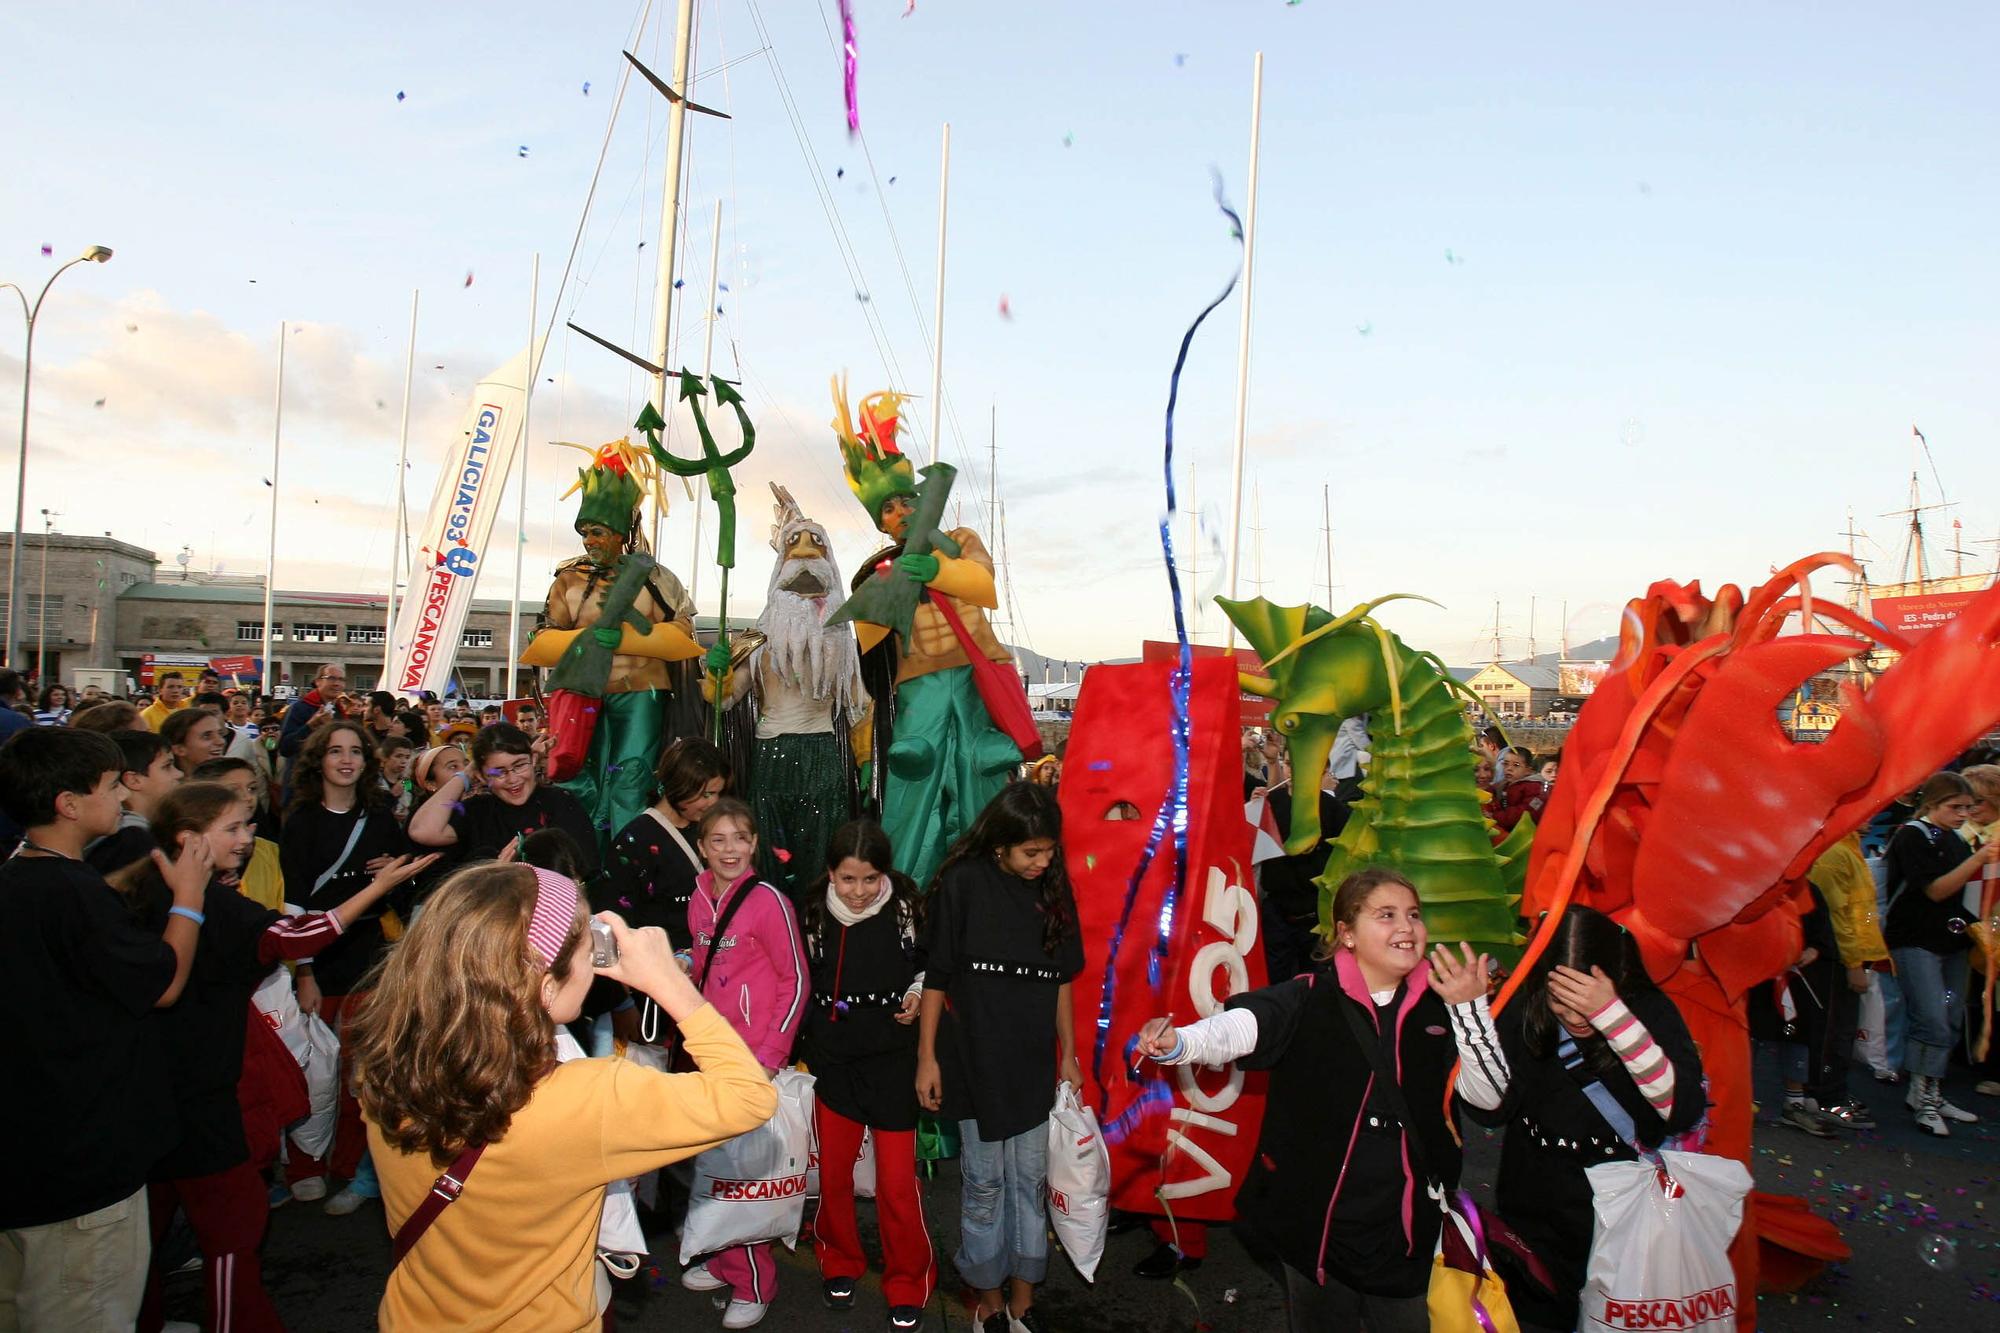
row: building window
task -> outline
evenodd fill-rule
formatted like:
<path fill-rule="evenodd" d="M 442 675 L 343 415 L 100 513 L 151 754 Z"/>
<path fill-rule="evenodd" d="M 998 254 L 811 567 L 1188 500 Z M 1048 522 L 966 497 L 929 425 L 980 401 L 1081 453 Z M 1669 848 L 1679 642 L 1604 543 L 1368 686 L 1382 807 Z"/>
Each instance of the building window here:
<path fill-rule="evenodd" d="M 493 631 L 489 629 L 463 630 L 461 637 L 461 648 L 492 648 L 494 643 Z"/>
<path fill-rule="evenodd" d="M 378 626 L 347 625 L 345 629 L 345 641 L 350 644 L 379 645 L 384 643 L 386 639 L 385 628 Z"/>
<path fill-rule="evenodd" d="M 299 622 L 293 625 L 294 639 L 299 642 L 308 643 L 335 643 L 339 641 L 339 627 L 331 623 Z"/>
<path fill-rule="evenodd" d="M 24 640 L 38 636 L 62 640 L 64 600 L 59 594 L 45 597 L 35 593 L 23 593 L 23 623 L 18 632 Z M 6 621 L 8 610 L 7 597 L 0 591 L 0 622 Z"/>
<path fill-rule="evenodd" d="M 262 643 L 264 636 L 264 625 L 260 622 L 238 621 L 236 627 L 236 640 L 240 642 L 253 642 Z"/>

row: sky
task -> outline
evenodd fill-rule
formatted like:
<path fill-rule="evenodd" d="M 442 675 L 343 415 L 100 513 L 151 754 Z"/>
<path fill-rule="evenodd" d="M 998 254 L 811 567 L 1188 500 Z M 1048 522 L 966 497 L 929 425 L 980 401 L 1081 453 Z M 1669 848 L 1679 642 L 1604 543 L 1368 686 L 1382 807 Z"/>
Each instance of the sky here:
<path fill-rule="evenodd" d="M 912 391 L 910 451 L 927 456 L 941 126 L 951 123 L 943 448 L 963 520 L 1006 556 L 1002 634 L 1057 659 L 1125 657 L 1174 628 L 1158 535 L 1167 381 L 1182 334 L 1242 258 L 1210 190 L 1246 205 L 1253 56 L 1265 53 L 1238 592 L 1345 607 L 1393 591 L 1425 594 L 1382 613 L 1410 643 L 1465 663 L 1503 657 L 1615 632 L 1617 608 L 1658 578 L 1749 584 L 1801 554 L 1844 546 L 1850 507 L 1876 581 L 1898 576 L 1901 506 L 1919 468 L 1942 564 L 1958 517 L 1970 565 L 1992 567 L 2000 522 L 1994 383 L 2000 99 L 1989 71 L 2000 17 L 1978 5 L 1366 6 L 1322 0 L 855 1 L 861 136 L 845 129 L 836 0 L 700 0 L 694 98 L 733 117 L 697 120 L 691 141 L 674 364 L 701 367 L 712 324 L 714 370 L 739 381 L 760 433 L 739 482 L 742 523 L 731 611 L 755 611 L 769 575 L 767 481 L 782 481 L 830 531 L 848 572 L 878 545 L 839 475 L 827 381 Z M 111 532 L 203 569 L 259 573 L 275 494 L 281 588 L 381 589 L 388 580 L 410 293 L 420 293 L 406 494 L 419 516 L 474 384 L 527 342 L 534 255 L 538 325 L 555 324 L 532 408 L 525 541 L 510 491 L 492 549 L 523 548 L 525 595 L 539 601 L 554 561 L 573 552 L 570 450 L 622 435 L 646 396 L 645 376 L 562 327 L 569 320 L 643 352 L 651 346 L 666 103 L 624 70 L 621 47 L 670 72 L 673 3 L 240 5 L 6 6 L 0 103 L 0 278 L 35 291 L 63 259 L 102 243 L 116 258 L 64 273 L 38 320 L 25 506 L 70 533 Z M 1175 538 L 1192 602 L 1222 592 L 1243 288 L 1192 341 L 1177 416 Z M 716 610 L 712 508 L 695 558 L 694 503 L 677 501 L 660 554 Z M 22 327 L 0 301 L 0 421 L 18 420 Z M 280 486 L 270 487 L 279 326 L 287 328 Z M 718 315 L 705 318 L 715 201 L 721 200 Z M 485 562 L 480 596 L 509 595 L 505 558 Z M 990 436 L 1006 522 L 991 512 Z"/>

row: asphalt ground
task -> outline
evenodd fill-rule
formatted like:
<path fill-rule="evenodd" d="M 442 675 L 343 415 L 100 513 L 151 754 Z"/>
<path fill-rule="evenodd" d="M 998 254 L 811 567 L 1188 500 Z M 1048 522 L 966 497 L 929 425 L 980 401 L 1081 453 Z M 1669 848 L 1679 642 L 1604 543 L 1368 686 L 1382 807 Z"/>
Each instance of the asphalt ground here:
<path fill-rule="evenodd" d="M 1903 1089 L 1877 1085 L 1864 1072 L 1856 1084 L 1882 1128 L 1823 1141 L 1778 1123 L 1775 1072 L 1768 1052 L 1760 1050 L 1756 1073 L 1761 1094 L 1754 1171 L 1759 1189 L 1803 1195 L 1817 1214 L 1834 1219 L 1855 1253 L 1795 1294 L 1760 1297 L 1760 1327 L 1772 1330 L 2000 1330 L 2000 1099 L 1975 1097 L 1962 1071 L 1947 1082 L 1950 1099 L 1988 1117 L 1942 1141 L 1921 1134 L 1902 1106 Z M 1048 1325 L 1059 1333 L 1266 1333 L 1286 1327 L 1281 1289 L 1227 1228 L 1212 1228 L 1210 1258 L 1176 1283 L 1138 1279 L 1129 1271 L 1154 1245 L 1146 1229 L 1111 1237 L 1094 1285 L 1085 1283 L 1057 1250 L 1039 1299 Z M 289 1327 L 314 1333 L 371 1329 L 388 1268 L 389 1242 L 379 1203 L 346 1218 L 328 1218 L 319 1205 L 292 1203 L 273 1213 L 264 1253 L 266 1282 Z M 761 1328 L 846 1333 L 885 1328 L 886 1311 L 875 1272 L 861 1284 L 856 1309 L 840 1314 L 825 1309 L 809 1242 L 793 1253 L 780 1249 L 780 1290 Z M 621 1286 L 614 1306 L 622 1330 L 720 1328 L 720 1318 L 706 1297 L 680 1288 L 670 1237 L 636 1279 Z M 971 1320 L 949 1260 L 956 1241 L 958 1177 L 948 1162 L 923 1186 L 925 1210 L 940 1259 L 940 1289 L 924 1328 L 970 1330 Z M 1489 1204 L 1500 1138 L 1475 1127 L 1469 1131 L 1466 1181 Z M 169 1280 L 169 1317 L 199 1320 L 200 1284 L 192 1274 Z M 863 1235 L 873 1251 L 872 1205 L 863 1203 Z"/>

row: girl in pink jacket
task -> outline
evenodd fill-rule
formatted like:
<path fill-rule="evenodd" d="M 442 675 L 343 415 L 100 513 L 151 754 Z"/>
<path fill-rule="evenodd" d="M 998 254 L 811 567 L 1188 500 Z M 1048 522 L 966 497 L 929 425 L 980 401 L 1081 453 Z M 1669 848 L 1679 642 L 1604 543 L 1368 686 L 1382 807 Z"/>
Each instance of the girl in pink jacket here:
<path fill-rule="evenodd" d="M 707 867 L 697 878 L 687 917 L 693 940 L 690 974 L 703 994 L 731 1024 L 770 1074 L 787 1065 L 807 1007 L 810 976 L 793 907 L 784 894 L 755 878 L 756 824 L 747 805 L 727 796 L 717 801 L 699 822 L 697 847 Z M 695 1291 L 728 1292 L 724 1328 L 749 1329 L 762 1319 L 775 1292 L 777 1275 L 769 1241 L 720 1251 L 682 1273 L 682 1286 Z"/>

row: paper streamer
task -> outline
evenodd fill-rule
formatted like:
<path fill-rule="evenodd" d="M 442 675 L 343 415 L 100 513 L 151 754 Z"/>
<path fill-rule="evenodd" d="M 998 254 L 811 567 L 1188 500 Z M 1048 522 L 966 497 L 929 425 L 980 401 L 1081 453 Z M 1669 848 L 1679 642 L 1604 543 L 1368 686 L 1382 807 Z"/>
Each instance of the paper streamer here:
<path fill-rule="evenodd" d="M 848 131 L 852 136 L 859 128 L 857 89 L 857 49 L 854 20 L 851 0 L 840 0 L 839 5 L 843 35 L 844 71 L 844 90 Z"/>
<path fill-rule="evenodd" d="M 1107 957 L 1092 1058 L 1092 1077 L 1098 1088 L 1100 1112 L 1108 1105 L 1109 1093 L 1103 1067 L 1115 997 L 1115 967 L 1143 878 L 1170 832 L 1173 838 L 1174 873 L 1161 902 L 1154 947 L 1148 963 L 1148 982 L 1157 988 L 1171 937 L 1180 891 L 1185 886 L 1190 732 L 1189 707 L 1192 655 L 1171 533 L 1177 506 L 1173 472 L 1174 419 L 1182 374 L 1194 336 L 1210 314 L 1232 294 L 1242 272 L 1240 264 L 1222 291 L 1202 309 L 1183 335 L 1173 367 L 1165 416 L 1163 469 L 1167 504 L 1159 528 L 1164 564 L 1172 600 L 1179 657 L 1170 679 L 1171 703 L 1172 775 L 1169 791 L 1128 882 L 1125 900 Z M 1242 221 L 1225 200 L 1220 172 L 1213 175 L 1213 195 L 1218 209 L 1231 221 L 1233 238 L 1242 245 Z"/>

